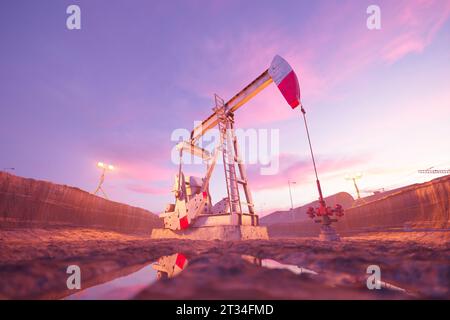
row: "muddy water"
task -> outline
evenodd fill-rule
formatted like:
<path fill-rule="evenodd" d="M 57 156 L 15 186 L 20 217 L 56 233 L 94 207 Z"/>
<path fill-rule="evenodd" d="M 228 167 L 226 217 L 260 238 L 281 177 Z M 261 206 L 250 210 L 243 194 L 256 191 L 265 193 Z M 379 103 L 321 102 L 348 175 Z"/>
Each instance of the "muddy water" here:
<path fill-rule="evenodd" d="M 312 270 L 295 265 L 283 263 L 272 259 L 261 259 L 253 256 L 247 255 L 241 255 L 242 259 L 255 265 L 269 269 L 282 270 L 287 270 L 297 275 L 304 274 L 318 275 L 318 273 Z"/>
<path fill-rule="evenodd" d="M 272 259 L 260 259 L 256 257 L 246 255 L 242 255 L 243 259 L 258 266 L 270 269 L 287 270 L 297 275 L 303 274 L 316 275 L 320 275 L 317 272 L 306 268 L 295 265 L 283 263 Z M 402 293 L 406 295 L 414 297 L 416 295 L 413 293 L 408 291 L 403 288 L 394 285 L 385 281 L 375 280 L 374 282 L 374 286 L 379 289 L 384 289 Z M 331 281 L 326 281 L 330 286 L 335 284 Z"/>
<path fill-rule="evenodd" d="M 65 297 L 66 300 L 122 300 L 131 299 L 142 290 L 156 281 L 160 279 L 171 278 L 176 276 L 184 270 L 188 266 L 188 261 L 183 253 L 175 253 L 174 254 L 160 257 L 157 261 L 148 264 L 138 270 L 122 276 L 113 279 L 98 285 L 95 285 Z"/>
<path fill-rule="evenodd" d="M 160 257 L 157 261 L 148 264 L 128 274 L 126 270 L 121 273 L 121 275 L 106 282 L 83 289 L 75 293 L 65 297 L 66 300 L 123 300 L 132 299 L 145 289 L 160 279 L 172 278 L 176 276 L 186 269 L 188 261 L 182 253 L 173 253 L 175 254 Z M 332 279 L 335 277 L 323 277 L 316 271 L 293 264 L 289 264 L 271 259 L 263 259 L 249 255 L 241 255 L 242 260 L 259 268 L 274 270 L 286 270 L 297 276 L 303 275 L 318 276 L 319 284 L 332 286 L 339 285 Z M 381 288 L 411 296 L 414 296 L 404 289 L 383 281 L 378 281 L 379 290 Z"/>
<path fill-rule="evenodd" d="M 176 253 L 171 255 L 161 257 L 156 261 L 148 264 L 138 270 L 122 276 L 120 276 L 104 283 L 92 286 L 88 288 L 80 290 L 64 298 L 66 300 L 122 300 L 131 299 L 148 286 L 160 279 L 165 278 L 171 278 L 179 274 L 187 267 L 188 261 L 182 253 Z M 245 255 L 241 255 L 242 259 L 259 267 L 276 270 L 287 270 L 297 275 L 304 274 L 317 275 L 318 273 L 312 270 L 295 265 L 282 263 L 272 259 L 261 259 L 253 256 Z"/>
<path fill-rule="evenodd" d="M 64 299 L 69 300 L 123 300 L 130 299 L 146 287 L 156 281 L 158 272 L 154 268 L 154 263 L 150 263 L 150 264 L 131 274 L 121 277 L 115 279 L 102 284 L 93 286 L 83 290 L 83 289 L 75 293 L 64 298 Z"/>

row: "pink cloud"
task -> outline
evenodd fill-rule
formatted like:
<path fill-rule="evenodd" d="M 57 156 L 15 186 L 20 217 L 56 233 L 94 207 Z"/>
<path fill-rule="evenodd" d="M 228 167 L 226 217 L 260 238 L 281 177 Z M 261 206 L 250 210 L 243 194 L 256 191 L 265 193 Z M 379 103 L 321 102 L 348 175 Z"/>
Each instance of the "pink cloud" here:
<path fill-rule="evenodd" d="M 174 175 L 175 169 L 164 167 L 166 166 L 149 163 L 135 162 L 123 162 L 119 161 L 117 165 L 118 178 L 126 179 L 130 179 L 140 181 L 169 181 L 172 177 Z"/>
<path fill-rule="evenodd" d="M 300 30 L 286 30 L 279 26 L 262 27 L 256 31 L 247 30 L 237 34 L 226 33 L 205 38 L 200 45 L 207 54 L 207 61 L 187 67 L 188 72 L 180 77 L 180 85 L 204 98 L 210 98 L 212 103 L 212 94 L 217 93 L 225 99 L 230 98 L 269 66 L 272 57 L 276 54 L 282 54 L 295 69 L 299 77 L 302 94 L 306 105 L 325 100 L 329 101 L 334 99 L 331 92 L 335 87 L 352 81 L 368 68 L 385 64 L 391 64 L 409 54 L 423 52 L 432 41 L 450 15 L 450 1 L 430 1 L 417 0 L 381 3 L 382 29 L 378 31 L 367 30 L 364 4 L 355 6 L 353 2 L 326 3 L 320 6 L 313 19 Z M 245 107 L 239 110 L 239 126 L 255 126 L 254 109 L 258 109 L 258 124 L 271 123 L 292 117 L 292 111 L 283 100 L 276 87 L 272 86 L 251 101 L 253 112 L 245 112 Z M 191 76 L 198 73 L 198 77 Z M 204 110 L 209 110 L 206 105 Z"/>
<path fill-rule="evenodd" d="M 133 192 L 144 194 L 157 195 L 166 195 L 170 192 L 170 188 L 160 188 L 149 186 L 138 185 L 134 184 L 136 185 L 129 185 L 128 184 L 127 189 Z"/>
<path fill-rule="evenodd" d="M 131 133 L 122 134 L 121 138 L 112 135 L 111 139 L 104 143 L 94 142 L 91 147 L 92 151 L 92 157 L 114 165 L 116 168 L 112 176 L 117 179 L 151 182 L 168 181 L 172 178 L 177 167 L 171 163 L 171 149 L 175 145 L 168 139 L 164 140 L 156 133 L 152 133 L 154 139 L 150 140 L 143 140 L 137 145 L 138 137 L 142 135 L 138 132 L 134 133 L 131 129 Z M 158 143 L 161 139 L 165 143 Z"/>
<path fill-rule="evenodd" d="M 297 156 L 290 154 L 282 154 L 279 159 L 280 167 L 279 173 L 275 175 L 260 175 L 260 166 L 255 166 L 249 167 L 248 173 L 251 186 L 254 190 L 271 189 L 286 186 L 288 179 L 295 181 L 299 184 L 301 184 L 315 178 L 312 164 L 310 158 L 300 158 Z M 369 157 L 366 156 L 352 157 L 333 156 L 323 157 L 318 156 L 316 160 L 318 172 L 320 177 L 328 176 L 336 174 L 341 174 L 347 170 L 352 170 L 355 166 L 367 163 Z"/>
<path fill-rule="evenodd" d="M 422 40 L 411 34 L 403 35 L 395 39 L 390 43 L 389 43 L 383 51 L 383 57 L 389 62 L 394 62 L 398 60 L 404 56 L 410 53 L 418 53 L 422 52 L 426 45 Z"/>
<path fill-rule="evenodd" d="M 421 53 L 433 40 L 436 34 L 441 28 L 450 15 L 450 3 L 447 1 L 418 0 L 410 2 L 396 4 L 395 10 L 391 10 L 392 14 L 388 14 L 382 21 L 386 21 L 384 28 L 388 29 L 387 33 L 386 42 L 381 50 L 381 57 L 389 63 L 392 63 L 411 53 Z"/>

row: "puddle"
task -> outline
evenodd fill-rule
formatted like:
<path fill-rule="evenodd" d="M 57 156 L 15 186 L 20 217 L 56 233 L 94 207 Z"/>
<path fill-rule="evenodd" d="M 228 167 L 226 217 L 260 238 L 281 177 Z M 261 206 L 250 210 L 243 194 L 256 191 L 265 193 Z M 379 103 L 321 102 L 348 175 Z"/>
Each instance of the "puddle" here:
<path fill-rule="evenodd" d="M 390 283 L 378 280 L 376 280 L 375 282 L 377 285 L 378 283 L 381 288 L 392 291 L 402 293 L 409 295 L 414 296 L 414 293 L 410 292 L 405 289 L 394 285 Z"/>
<path fill-rule="evenodd" d="M 287 270 L 293 273 L 298 275 L 301 274 L 307 274 L 318 275 L 318 273 L 312 270 L 294 265 L 281 263 L 275 260 L 271 259 L 262 259 L 247 255 L 242 255 L 241 257 L 245 260 L 251 263 L 265 268 L 272 269 L 278 269 Z"/>
<path fill-rule="evenodd" d="M 294 265 L 284 264 L 274 260 L 270 259 L 262 259 L 261 262 L 261 266 L 266 268 L 273 269 L 283 269 L 288 270 L 295 274 L 308 274 L 317 275 L 318 273 L 312 270 Z"/>
<path fill-rule="evenodd" d="M 127 276 L 120 277 L 102 284 L 83 289 L 65 298 L 68 300 L 75 300 L 116 299 L 129 299 L 131 298 L 144 288 L 157 280 L 157 272 L 153 267 L 154 262 Z"/>
<path fill-rule="evenodd" d="M 281 263 L 275 260 L 271 259 L 261 259 L 253 256 L 247 255 L 240 255 L 246 261 L 259 266 L 270 269 L 278 269 L 287 270 L 295 274 L 305 274 L 318 275 L 318 273 L 312 270 L 294 265 Z M 382 289 L 394 292 L 401 293 L 408 295 L 415 296 L 415 293 L 410 292 L 405 289 L 384 281 L 376 280 L 376 282 Z"/>
<path fill-rule="evenodd" d="M 150 263 L 138 270 L 127 275 L 116 278 L 110 281 L 81 290 L 64 298 L 67 300 L 124 300 L 132 298 L 142 290 L 156 281 L 165 278 L 171 278 L 177 275 L 187 267 L 188 261 L 184 255 L 180 253 L 177 253 L 172 255 L 160 257 L 157 261 Z"/>
<path fill-rule="evenodd" d="M 184 255 L 180 253 L 178 253 L 168 256 L 164 256 L 158 259 L 158 261 L 152 265 L 153 269 L 157 271 L 157 279 L 167 278 L 171 278 L 177 275 L 183 271 L 188 265 L 188 261 Z"/>

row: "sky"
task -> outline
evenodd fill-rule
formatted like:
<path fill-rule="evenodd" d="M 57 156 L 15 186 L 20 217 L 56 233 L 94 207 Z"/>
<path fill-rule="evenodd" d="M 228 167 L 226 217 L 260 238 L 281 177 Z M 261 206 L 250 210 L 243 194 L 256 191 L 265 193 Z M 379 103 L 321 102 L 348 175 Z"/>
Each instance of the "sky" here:
<path fill-rule="evenodd" d="M 215 93 L 228 100 L 268 67 L 275 54 L 283 56 L 295 71 L 299 79 L 303 104 L 306 110 L 321 183 L 325 196 L 344 191 L 356 196 L 353 184 L 344 177 L 349 174 L 363 173 L 358 183 L 364 195 L 381 188 L 390 189 L 439 177 L 432 174 L 419 174 L 417 170 L 431 168 L 450 169 L 450 2 L 434 0 L 380 1 L 255 1 L 183 1 L 45 0 L 39 1 L 8 0 L 0 2 L 0 171 L 14 166 L 10 173 L 77 187 L 92 192 L 97 187 L 100 171 L 96 166 L 97 161 L 113 164 L 117 170 L 107 172 L 104 189 L 111 199 L 158 212 L 163 211 L 166 203 L 173 202 L 172 185 L 177 166 L 171 159 L 174 129 L 192 130 L 195 121 L 201 121 L 212 113 Z M 273 175 L 261 175 L 262 163 L 248 164 L 249 181 L 257 211 L 263 213 L 290 207 L 288 180 L 297 182 L 292 185 L 293 203 L 297 206 L 317 199 L 315 179 L 300 110 L 288 107 L 275 85 L 270 85 L 236 113 L 236 126 L 246 130 L 266 130 L 279 133 L 279 170 Z M 81 30 L 69 30 L 66 25 L 68 5 L 77 4 L 81 10 Z M 219 201 L 225 193 L 222 168 L 218 167 L 211 182 L 213 202 Z M 375 3 L 380 8 L 381 30 L 367 29 L 367 6 Z M 185 168 L 198 175 L 205 167 L 198 165 Z"/>

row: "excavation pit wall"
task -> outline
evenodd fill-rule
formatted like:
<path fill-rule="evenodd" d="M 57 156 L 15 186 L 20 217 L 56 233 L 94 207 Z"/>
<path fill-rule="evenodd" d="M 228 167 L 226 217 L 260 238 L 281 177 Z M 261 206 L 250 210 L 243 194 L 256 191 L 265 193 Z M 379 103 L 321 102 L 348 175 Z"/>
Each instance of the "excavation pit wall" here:
<path fill-rule="evenodd" d="M 369 202 L 347 209 L 344 216 L 338 222 L 333 225 L 342 236 L 348 236 L 361 233 L 395 231 L 441 231 L 450 229 L 449 213 L 450 209 L 450 176 L 444 176 L 425 183 L 412 185 L 399 191 Z M 319 235 L 320 225 L 308 219 L 307 221 L 284 223 L 268 224 L 269 237 L 315 237 Z"/>
<path fill-rule="evenodd" d="M 40 227 L 71 226 L 110 230 L 130 234 L 150 234 L 152 229 L 163 226 L 160 220 L 155 214 L 143 209 L 112 201 L 99 197 L 77 188 L 31 179 L 19 177 L 5 172 L 0 172 L 0 227 Z"/>

